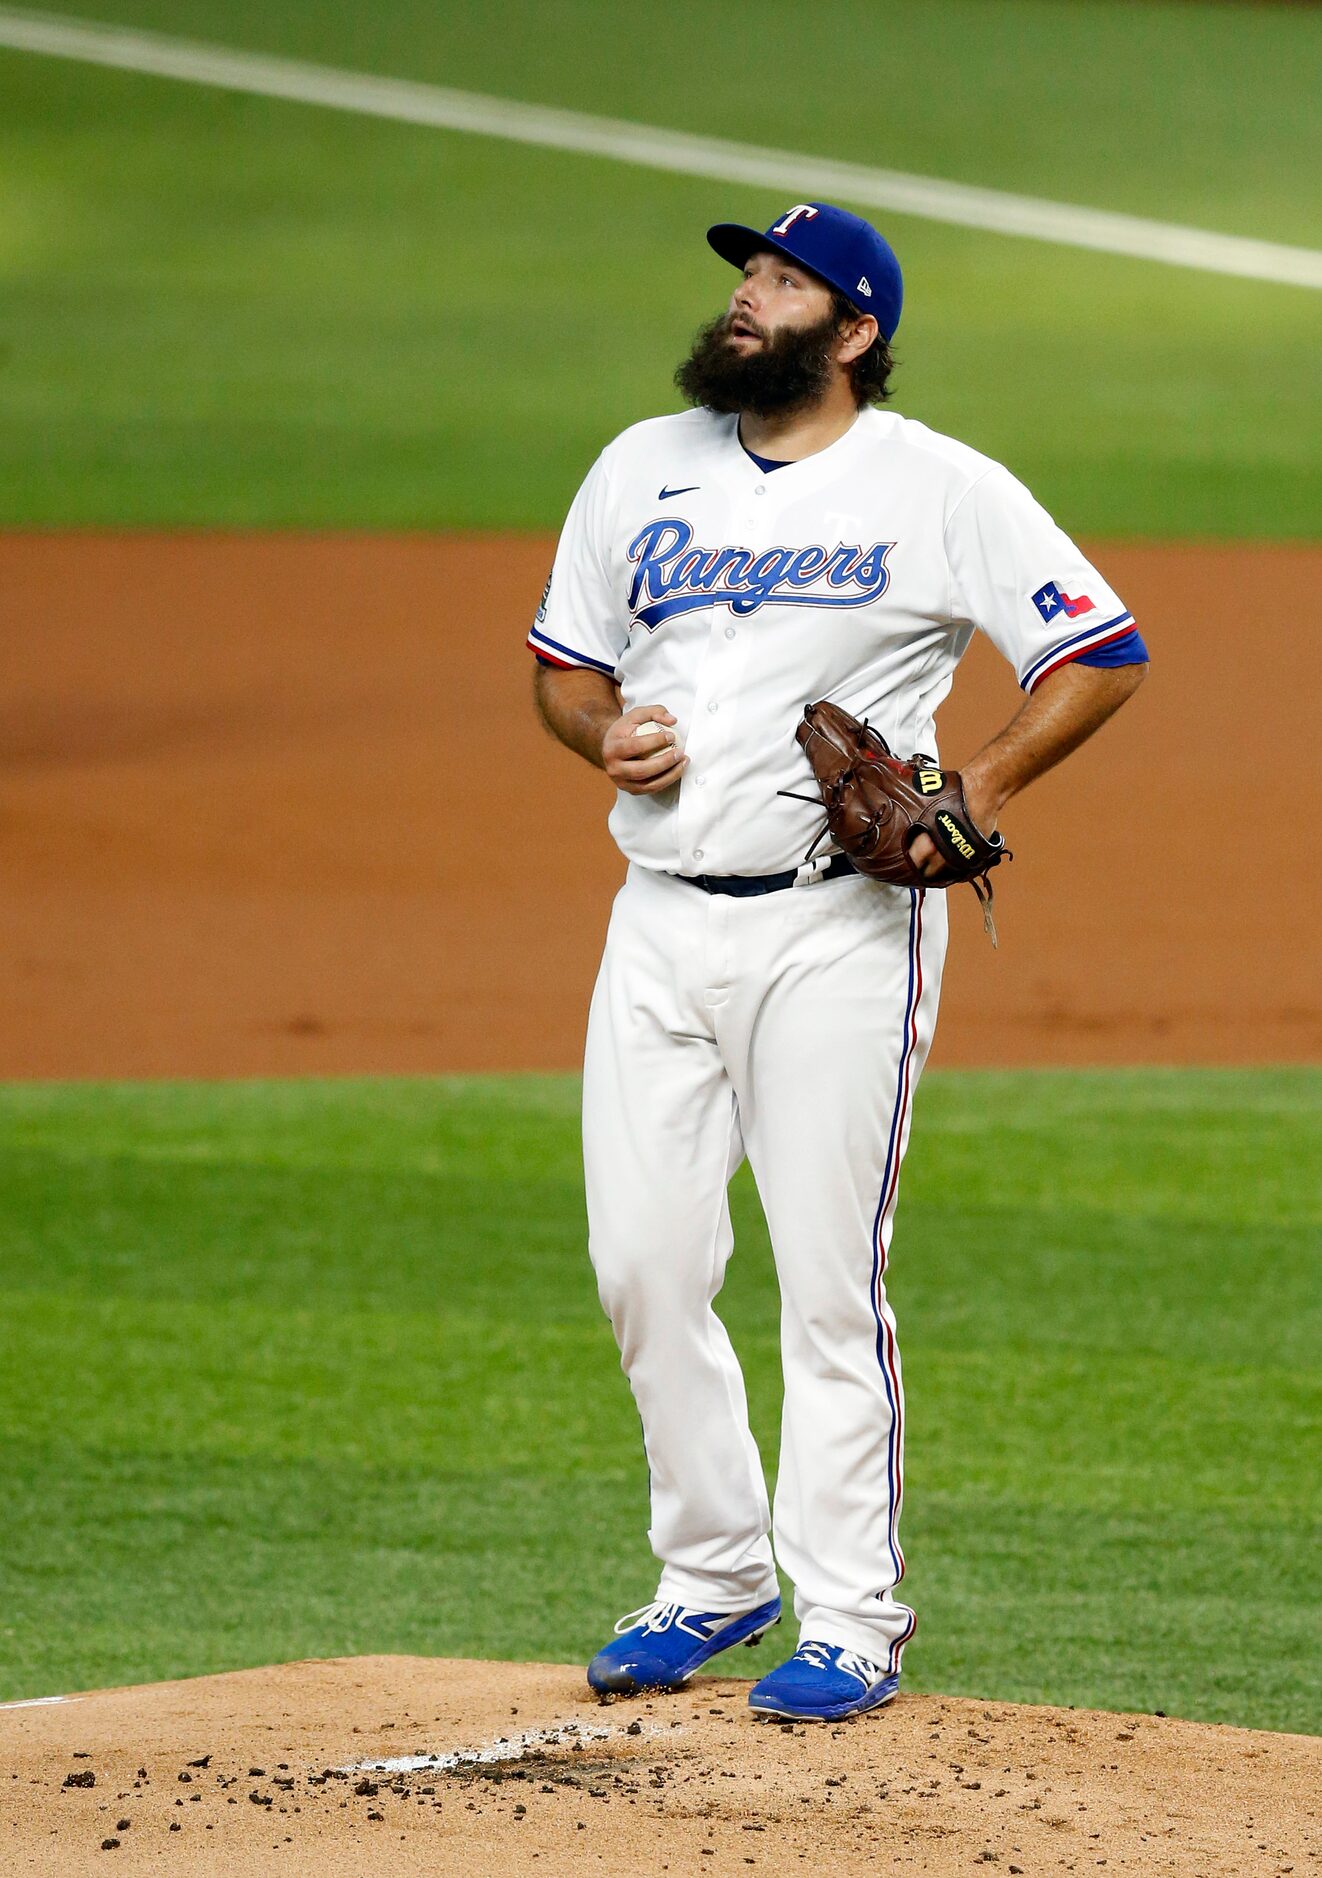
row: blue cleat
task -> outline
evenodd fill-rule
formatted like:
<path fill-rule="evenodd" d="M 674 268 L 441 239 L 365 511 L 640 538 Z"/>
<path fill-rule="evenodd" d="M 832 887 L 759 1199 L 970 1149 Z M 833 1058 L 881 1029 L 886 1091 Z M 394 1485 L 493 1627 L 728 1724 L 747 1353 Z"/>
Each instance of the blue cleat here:
<path fill-rule="evenodd" d="M 751 1709 L 763 1714 L 803 1720 L 835 1720 L 882 1706 L 892 1700 L 899 1689 L 899 1672 L 889 1673 L 883 1666 L 849 1650 L 815 1641 L 804 1641 L 790 1660 L 774 1669 L 753 1686 L 748 1698 Z"/>
<path fill-rule="evenodd" d="M 779 1596 L 752 1610 L 739 1613 L 707 1612 L 671 1603 L 654 1602 L 622 1618 L 616 1626 L 617 1638 L 594 1656 L 586 1671 L 589 1685 L 599 1693 L 626 1694 L 655 1689 L 679 1689 L 695 1671 L 716 1654 L 741 1642 L 753 1645 L 780 1619 L 781 1607 Z"/>

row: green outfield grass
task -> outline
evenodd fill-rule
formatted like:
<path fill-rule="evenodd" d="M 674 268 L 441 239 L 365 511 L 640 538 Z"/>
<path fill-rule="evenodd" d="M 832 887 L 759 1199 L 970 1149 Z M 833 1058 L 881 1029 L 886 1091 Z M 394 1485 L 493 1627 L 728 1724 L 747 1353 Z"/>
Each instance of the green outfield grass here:
<path fill-rule="evenodd" d="M 0 524 L 554 527 L 601 442 L 633 419 L 676 406 L 669 375 L 695 326 L 723 301 L 733 277 L 701 241 L 711 219 L 765 220 L 786 205 L 779 195 L 0 51 Z M 78 0 L 65 10 L 217 41 L 1285 241 L 1322 246 L 1316 195 L 1303 181 L 1322 167 L 1322 126 L 1313 95 L 1322 20 L 1312 8 L 1081 4 L 1071 0 L 933 0 L 922 8 L 854 1 L 823 16 L 803 0 L 769 0 L 748 23 L 699 0 L 677 0 L 661 15 L 580 0 L 540 13 L 508 0 L 474 10 L 453 0 L 380 0 L 370 8 L 257 0 Z M 880 215 L 903 257 L 910 295 L 900 337 L 899 407 L 1011 463 L 1073 533 L 1313 537 L 1322 494 L 1316 294 Z"/>
<path fill-rule="evenodd" d="M 0 1090 L 0 1241 L 4 1248 L 0 1403 L 5 1541 L 0 1557 L 0 1697 L 11 1698 L 314 1655 L 387 1651 L 578 1660 L 653 1589 L 639 1427 L 585 1259 L 573 1081 L 531 1078 L 162 1086 L 9 1086 Z M 1286 1071 L 933 1075 L 921 1090 L 892 1266 L 910 1402 L 905 1538 L 920 1629 L 906 1659 L 911 1688 L 1148 1710 L 1289 1729 L 1320 1727 L 1310 1503 L 1316 1484 L 1317 1231 L 1316 1144 L 1322 1074 Z M 778 1391 L 775 1293 L 757 1200 L 741 1176 L 735 1204 L 739 1244 L 722 1305 L 744 1360 L 763 1454 L 774 1462 Z M 748 1672 L 772 1663 L 786 1632 L 735 1666 Z"/>

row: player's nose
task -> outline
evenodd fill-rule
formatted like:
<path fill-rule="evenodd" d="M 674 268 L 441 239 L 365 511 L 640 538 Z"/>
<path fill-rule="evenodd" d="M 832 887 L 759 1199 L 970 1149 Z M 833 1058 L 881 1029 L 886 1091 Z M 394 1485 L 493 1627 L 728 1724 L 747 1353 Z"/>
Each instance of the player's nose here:
<path fill-rule="evenodd" d="M 745 279 L 734 291 L 731 303 L 733 311 L 748 313 L 751 317 L 756 317 L 758 298 L 753 280 Z"/>

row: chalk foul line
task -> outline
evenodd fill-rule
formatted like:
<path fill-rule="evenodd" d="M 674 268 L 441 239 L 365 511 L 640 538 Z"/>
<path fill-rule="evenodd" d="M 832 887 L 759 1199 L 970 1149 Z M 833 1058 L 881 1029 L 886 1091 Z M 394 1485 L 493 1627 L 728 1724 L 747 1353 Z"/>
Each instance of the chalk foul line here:
<path fill-rule="evenodd" d="M 712 138 L 412 81 L 220 47 L 140 30 L 0 6 L 0 47 L 398 121 L 594 156 L 663 171 L 832 199 L 943 223 L 1273 283 L 1322 289 L 1322 252 L 880 168 Z"/>

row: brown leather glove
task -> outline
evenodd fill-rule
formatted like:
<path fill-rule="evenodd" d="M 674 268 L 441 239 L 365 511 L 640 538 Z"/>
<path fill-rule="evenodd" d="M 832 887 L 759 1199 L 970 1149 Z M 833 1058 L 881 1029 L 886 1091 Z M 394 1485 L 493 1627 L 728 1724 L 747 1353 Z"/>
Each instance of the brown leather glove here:
<path fill-rule="evenodd" d="M 896 758 L 878 732 L 827 700 L 807 705 L 795 734 L 815 773 L 827 817 L 826 829 L 861 874 L 896 885 L 940 888 L 965 881 L 972 885 L 983 906 L 985 923 L 995 945 L 988 871 L 1011 856 L 1001 834 L 983 835 L 970 818 L 958 772 L 940 769 L 934 759 L 916 753 L 907 763 Z M 910 846 L 921 831 L 929 836 L 945 864 L 937 877 L 924 876 L 910 859 Z"/>

